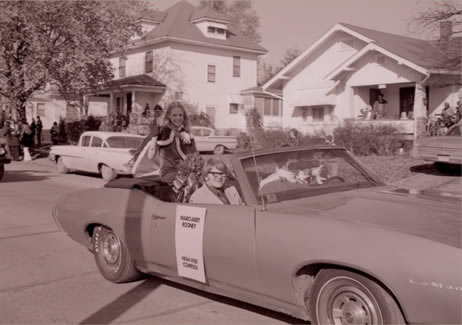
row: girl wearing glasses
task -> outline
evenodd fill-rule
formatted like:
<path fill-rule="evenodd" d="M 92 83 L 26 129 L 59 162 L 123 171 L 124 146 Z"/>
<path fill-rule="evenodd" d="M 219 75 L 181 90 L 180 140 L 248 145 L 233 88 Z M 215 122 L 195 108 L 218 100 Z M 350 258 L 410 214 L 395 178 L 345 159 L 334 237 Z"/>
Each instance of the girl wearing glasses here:
<path fill-rule="evenodd" d="M 223 161 L 211 158 L 206 163 L 203 169 L 202 175 L 204 182 L 203 186 L 196 190 L 191 196 L 189 202 L 192 203 L 225 204 L 239 205 L 243 205 L 242 200 L 237 190 L 234 186 L 226 186 L 225 183 L 230 174 L 226 166 Z"/>

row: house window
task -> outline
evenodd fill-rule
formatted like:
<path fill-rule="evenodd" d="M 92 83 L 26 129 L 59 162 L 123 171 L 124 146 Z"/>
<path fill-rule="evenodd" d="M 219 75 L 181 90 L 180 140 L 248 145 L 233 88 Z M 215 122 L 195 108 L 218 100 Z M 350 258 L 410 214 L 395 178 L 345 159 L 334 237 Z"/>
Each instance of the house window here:
<path fill-rule="evenodd" d="M 235 103 L 231 103 L 229 106 L 229 110 L 230 114 L 237 114 L 238 112 L 239 104 Z"/>
<path fill-rule="evenodd" d="M 153 71 L 153 52 L 151 51 L 145 53 L 145 73 L 149 73 Z"/>
<path fill-rule="evenodd" d="M 225 35 L 225 29 L 221 28 L 217 28 L 216 30 L 217 34 L 223 35 L 224 33 Z"/>
<path fill-rule="evenodd" d="M 324 107 L 322 106 L 314 106 L 316 107 L 312 107 L 312 118 L 313 122 L 323 122 L 324 120 Z"/>
<path fill-rule="evenodd" d="M 274 116 L 280 116 L 281 110 L 281 100 L 279 99 L 273 99 L 273 103 L 272 114 Z"/>
<path fill-rule="evenodd" d="M 183 101 L 183 92 L 175 92 L 175 100 L 181 101 L 182 99 Z"/>
<path fill-rule="evenodd" d="M 36 107 L 37 109 L 37 116 L 44 117 L 45 115 L 45 104 L 43 103 L 37 103 Z"/>
<path fill-rule="evenodd" d="M 264 101 L 264 115 L 267 116 L 271 116 L 272 114 L 272 99 L 270 98 L 265 98 Z"/>
<path fill-rule="evenodd" d="M 233 77 L 240 77 L 240 57 L 238 56 L 233 56 Z"/>
<path fill-rule="evenodd" d="M 209 26 L 207 29 L 208 32 L 211 33 L 215 33 L 216 32 L 216 28 L 215 27 Z"/>
<path fill-rule="evenodd" d="M 216 66 L 214 65 L 208 65 L 208 82 L 213 83 L 217 82 L 216 81 Z"/>
<path fill-rule="evenodd" d="M 119 76 L 120 78 L 125 77 L 126 73 L 125 66 L 126 61 L 125 57 L 120 57 L 119 60 Z"/>

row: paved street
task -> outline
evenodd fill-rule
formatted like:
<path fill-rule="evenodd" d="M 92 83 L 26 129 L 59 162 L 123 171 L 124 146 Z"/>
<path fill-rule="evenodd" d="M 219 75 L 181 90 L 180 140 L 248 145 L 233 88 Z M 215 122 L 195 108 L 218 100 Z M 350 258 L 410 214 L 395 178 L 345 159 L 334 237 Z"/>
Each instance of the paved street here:
<path fill-rule="evenodd" d="M 113 284 L 103 279 L 97 270 L 91 254 L 58 230 L 51 216 L 51 209 L 61 195 L 80 189 L 100 187 L 105 183 L 98 176 L 57 174 L 53 165 L 47 159 L 39 159 L 32 162 L 15 162 L 7 166 L 5 178 L 0 184 L 0 261 L 0 323 L 79 323 L 83 324 L 128 323 L 139 323 L 160 324 L 171 323 L 230 324 L 234 323 L 265 324 L 302 323 L 297 319 L 229 299 L 204 293 L 152 277 L 130 284 Z M 403 187 L 423 189 L 432 187 L 456 192 L 462 189 L 461 177 L 420 174 L 401 183 Z"/>

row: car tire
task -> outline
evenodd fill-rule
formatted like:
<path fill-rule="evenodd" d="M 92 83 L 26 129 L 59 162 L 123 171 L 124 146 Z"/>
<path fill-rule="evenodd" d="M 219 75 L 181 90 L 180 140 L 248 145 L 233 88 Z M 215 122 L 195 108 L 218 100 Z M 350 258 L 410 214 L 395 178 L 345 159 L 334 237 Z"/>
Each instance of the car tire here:
<path fill-rule="evenodd" d="M 126 246 L 118 237 L 115 232 L 108 228 L 103 226 L 100 226 L 95 228 L 93 239 L 93 251 L 98 269 L 106 280 L 116 283 L 124 283 L 138 280 L 142 277 L 142 273 L 137 269 L 133 260 Z"/>
<path fill-rule="evenodd" d="M 389 292 L 375 281 L 359 274 L 344 270 L 336 269 L 324 269 L 318 274 L 312 287 L 309 301 L 312 319 L 313 324 L 405 324 L 405 320 L 399 307 Z"/>
<path fill-rule="evenodd" d="M 59 157 L 57 163 L 57 168 L 59 173 L 61 174 L 65 174 L 69 173 L 69 169 L 65 164 L 62 157 Z"/>
<path fill-rule="evenodd" d="M 117 176 L 116 172 L 113 169 L 106 165 L 102 165 L 100 169 L 101 176 L 104 180 L 109 181 L 110 181 L 116 178 Z"/>
<path fill-rule="evenodd" d="M 4 176 L 5 170 L 4 164 L 0 164 L 0 181 L 2 180 Z"/>
<path fill-rule="evenodd" d="M 223 145 L 218 145 L 214 148 L 213 152 L 214 154 L 219 155 L 224 154 L 226 149 Z"/>

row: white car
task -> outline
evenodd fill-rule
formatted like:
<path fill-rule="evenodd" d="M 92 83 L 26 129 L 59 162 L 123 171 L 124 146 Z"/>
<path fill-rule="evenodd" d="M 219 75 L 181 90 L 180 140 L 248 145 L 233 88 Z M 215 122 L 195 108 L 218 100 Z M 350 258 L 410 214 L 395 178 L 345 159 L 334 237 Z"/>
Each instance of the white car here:
<path fill-rule="evenodd" d="M 117 175 L 132 175 L 131 168 L 127 163 L 132 159 L 134 150 L 140 145 L 144 138 L 143 136 L 131 134 L 115 132 L 87 131 L 81 135 L 78 145 L 62 145 L 52 146 L 50 151 L 49 158 L 57 164 L 58 171 L 61 173 L 67 173 L 71 170 L 82 171 L 101 174 L 102 178 L 106 180 L 111 180 L 117 177 Z"/>
<path fill-rule="evenodd" d="M 194 137 L 197 149 L 200 152 L 213 151 L 214 154 L 222 154 L 226 151 L 235 150 L 237 146 L 237 137 L 233 136 L 225 136 L 217 135 L 215 130 L 213 128 L 198 126 L 191 126 L 191 132 Z"/>

